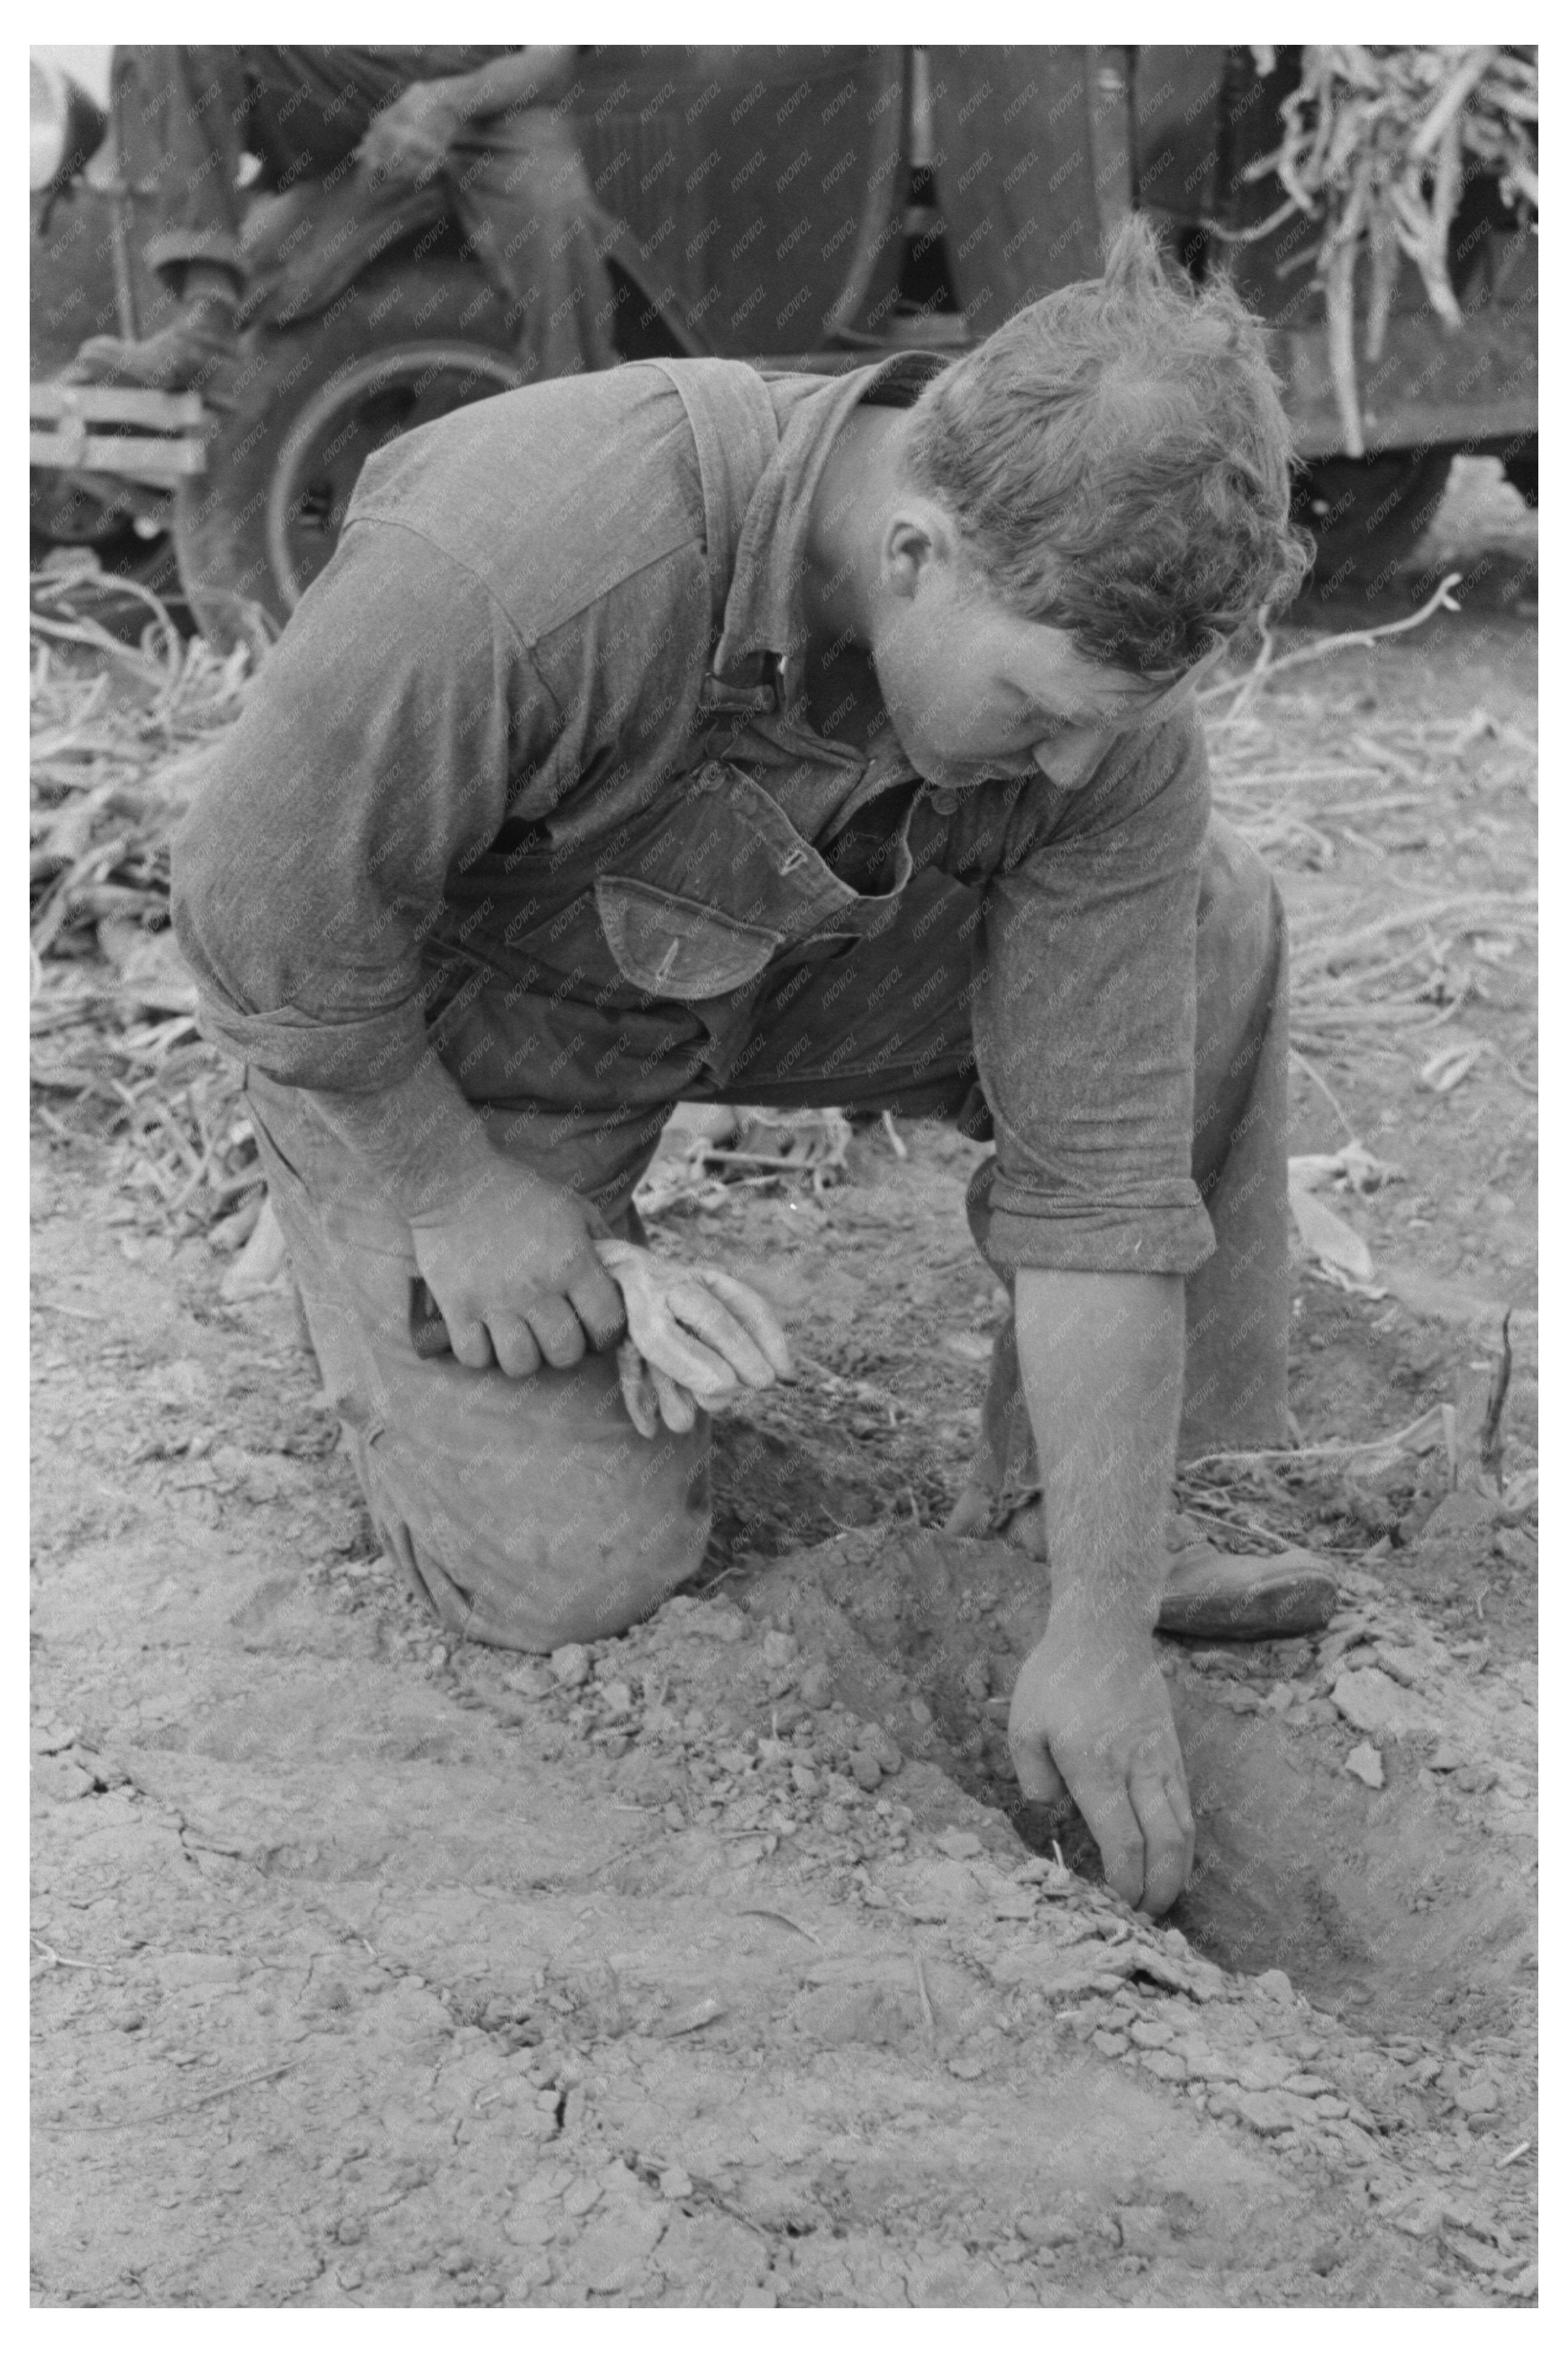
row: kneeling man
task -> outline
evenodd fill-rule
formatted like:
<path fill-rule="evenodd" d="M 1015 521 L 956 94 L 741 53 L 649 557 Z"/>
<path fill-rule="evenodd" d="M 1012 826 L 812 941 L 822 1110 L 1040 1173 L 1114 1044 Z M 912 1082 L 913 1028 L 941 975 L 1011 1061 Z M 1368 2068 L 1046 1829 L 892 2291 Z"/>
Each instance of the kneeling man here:
<path fill-rule="evenodd" d="M 1282 1441 L 1287 1303 L 1284 931 L 1267 871 L 1211 811 L 1193 675 L 1301 575 L 1288 518 L 1288 429 L 1256 328 L 1229 290 L 1171 280 L 1137 221 L 1112 248 L 1104 278 L 1048 295 L 954 364 L 908 354 L 835 376 L 763 376 L 740 362 L 649 362 L 490 398 L 397 442 L 366 465 L 337 552 L 270 655 L 175 847 L 175 919 L 213 1036 L 244 1062 L 254 1125 L 321 1363 L 385 1548 L 458 1636 L 531 1650 L 624 1630 L 699 1566 L 710 1526 L 706 1416 L 626 1409 L 623 1293 L 606 1263 L 638 1240 L 630 1198 L 678 1099 L 943 1114 L 994 1146 L 969 1191 L 973 1237 L 1014 1302 L 994 1355 L 980 1448 L 954 1525 L 1030 1530 L 1049 1556 L 1049 1623 L 1018 1678 L 1009 1734 L 1024 1794 L 1078 1799 L 1120 1892 L 1156 1912 L 1175 1899 L 1193 1858 L 1184 1767 L 1152 1634 L 1227 1595 L 1166 1595 L 1165 1511 L 1177 1452 Z M 766 1379 L 777 1342 L 721 1282 L 706 1332 L 742 1379 Z M 423 1350 L 410 1293 L 438 1310 L 450 1351 Z"/>

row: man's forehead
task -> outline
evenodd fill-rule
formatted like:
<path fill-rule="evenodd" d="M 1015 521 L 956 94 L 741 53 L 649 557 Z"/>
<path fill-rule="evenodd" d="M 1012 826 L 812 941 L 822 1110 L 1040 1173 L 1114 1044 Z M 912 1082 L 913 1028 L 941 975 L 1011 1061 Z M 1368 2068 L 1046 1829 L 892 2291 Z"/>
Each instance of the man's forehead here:
<path fill-rule="evenodd" d="M 1053 694 L 1079 694 L 1102 711 L 1114 711 L 1118 716 L 1141 719 L 1161 716 L 1184 689 L 1208 674 L 1226 652 L 1223 643 L 1214 644 L 1199 659 L 1174 677 L 1149 680 L 1079 652 L 1067 633 L 1044 624 L 1023 621 L 1015 616 L 1004 664 L 1009 681 L 1047 702 Z"/>

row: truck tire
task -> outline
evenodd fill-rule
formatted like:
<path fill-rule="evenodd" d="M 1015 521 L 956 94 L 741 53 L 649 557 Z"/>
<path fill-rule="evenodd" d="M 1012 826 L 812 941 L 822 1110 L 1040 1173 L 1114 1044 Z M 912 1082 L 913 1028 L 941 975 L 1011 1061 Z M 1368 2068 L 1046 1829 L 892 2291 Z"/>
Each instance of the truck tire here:
<path fill-rule="evenodd" d="M 353 284 L 327 312 L 287 326 L 254 328 L 245 339 L 230 396 L 207 441 L 205 473 L 181 485 L 174 501 L 174 533 L 181 579 L 201 632 L 220 648 L 264 640 L 282 625 L 333 551 L 357 477 L 369 456 L 405 431 L 524 381 L 500 297 L 482 279 L 447 265 L 384 269 Z"/>
<path fill-rule="evenodd" d="M 1292 503 L 1293 518 L 1307 528 L 1317 545 L 1312 581 L 1320 590 L 1377 586 L 1395 574 L 1430 526 L 1441 502 L 1452 459 L 1450 449 L 1384 452 L 1360 459 L 1342 457 L 1311 460 L 1299 478 Z"/>

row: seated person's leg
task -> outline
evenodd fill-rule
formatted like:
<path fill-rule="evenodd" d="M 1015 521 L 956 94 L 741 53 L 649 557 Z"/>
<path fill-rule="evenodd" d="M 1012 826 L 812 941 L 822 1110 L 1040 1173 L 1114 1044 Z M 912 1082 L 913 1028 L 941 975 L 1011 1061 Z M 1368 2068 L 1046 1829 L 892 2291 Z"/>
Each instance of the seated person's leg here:
<path fill-rule="evenodd" d="M 68 382 L 120 383 L 154 390 L 199 389 L 209 385 L 233 349 L 243 277 L 237 182 L 249 80 L 244 49 L 168 45 L 117 47 L 113 66 L 111 107 L 120 174 L 137 191 L 135 219 L 151 225 L 144 249 L 148 268 L 179 303 L 178 310 L 139 342 L 108 334 L 89 337 L 65 373 Z"/>
<path fill-rule="evenodd" d="M 114 64 L 113 116 L 123 175 L 142 192 L 136 218 L 150 223 L 144 250 L 148 268 L 175 299 L 178 308 L 139 340 L 100 334 L 89 339 L 66 373 L 67 381 L 215 393 L 234 351 L 247 275 L 241 239 L 240 164 L 247 153 L 260 159 L 262 187 L 283 185 L 299 174 L 317 178 L 352 153 L 376 111 L 407 85 L 406 69 L 373 51 L 352 48 L 158 46 L 117 48 Z"/>
<path fill-rule="evenodd" d="M 640 1439 L 625 1412 L 613 1356 L 589 1354 L 571 1371 L 542 1370 L 524 1381 L 416 1356 L 410 1332 L 410 1292 L 416 1268 L 408 1231 L 300 1094 L 250 1074 L 249 1101 L 272 1198 L 289 1247 L 328 1396 L 349 1432 L 361 1481 L 381 1540 L 416 1589 L 457 1636 L 531 1651 L 619 1631 L 650 1610 L 700 1564 L 710 1528 L 707 1418 L 687 1435 Z M 616 1138 L 595 1168 L 588 1138 L 578 1138 L 581 1189 L 628 1191 Z"/>

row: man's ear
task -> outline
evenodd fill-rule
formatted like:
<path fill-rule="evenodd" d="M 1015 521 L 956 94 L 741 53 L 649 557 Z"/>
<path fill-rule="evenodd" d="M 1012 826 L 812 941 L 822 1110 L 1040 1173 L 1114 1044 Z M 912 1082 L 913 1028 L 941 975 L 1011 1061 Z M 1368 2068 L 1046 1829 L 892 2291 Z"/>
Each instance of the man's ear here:
<path fill-rule="evenodd" d="M 884 532 L 881 552 L 881 575 L 884 586 L 898 597 L 912 598 L 928 572 L 954 565 L 958 555 L 957 535 L 949 517 L 936 501 L 921 499 L 900 503 L 891 513 Z"/>

